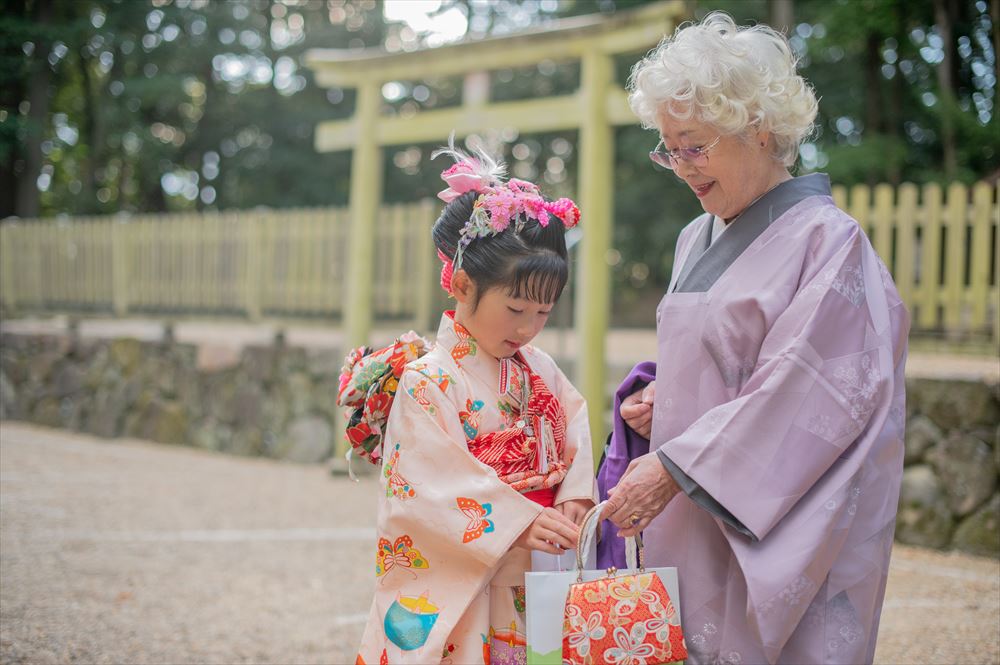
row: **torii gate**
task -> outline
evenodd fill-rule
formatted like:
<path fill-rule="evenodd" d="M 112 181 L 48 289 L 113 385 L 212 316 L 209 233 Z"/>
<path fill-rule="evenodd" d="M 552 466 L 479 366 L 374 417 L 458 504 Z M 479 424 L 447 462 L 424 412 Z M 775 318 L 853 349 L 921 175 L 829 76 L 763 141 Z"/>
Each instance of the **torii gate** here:
<path fill-rule="evenodd" d="M 361 50 L 316 49 L 305 56 L 319 86 L 357 88 L 356 112 L 350 119 L 319 123 L 315 136 L 316 150 L 323 152 L 353 149 L 350 191 L 350 261 L 345 296 L 347 341 L 351 347 L 367 344 L 372 322 L 371 308 L 376 214 L 382 199 L 383 146 L 445 140 L 453 130 L 458 138 L 486 129 L 512 127 L 522 133 L 579 129 L 579 203 L 585 219 L 575 312 L 580 367 L 578 385 L 589 406 L 592 432 L 603 432 L 606 403 L 605 340 L 610 310 L 610 272 L 607 258 L 611 241 L 613 198 L 613 126 L 636 123 L 624 90 L 614 83 L 613 55 L 650 49 L 685 16 L 683 1 L 675 0 L 608 15 L 589 15 L 557 20 L 541 29 L 413 52 L 387 53 L 379 47 Z M 489 101 L 489 70 L 533 66 L 544 60 L 581 61 L 581 84 L 574 94 L 500 103 Z M 427 76 L 465 75 L 461 106 L 420 112 L 409 118 L 380 116 L 381 88 L 386 81 L 419 80 Z M 594 446 L 599 451 L 601 435 L 595 435 Z"/>

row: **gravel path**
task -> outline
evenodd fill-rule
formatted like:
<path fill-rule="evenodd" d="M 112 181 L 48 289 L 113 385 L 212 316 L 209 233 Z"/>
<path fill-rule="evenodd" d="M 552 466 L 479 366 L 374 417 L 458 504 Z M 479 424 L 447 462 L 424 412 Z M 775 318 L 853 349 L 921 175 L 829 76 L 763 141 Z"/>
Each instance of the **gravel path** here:
<path fill-rule="evenodd" d="M 322 467 L 229 457 L 193 449 L 126 440 L 107 441 L 65 431 L 8 422 L 0 424 L 0 663 L 351 663 L 373 587 L 372 563 L 375 481 L 370 476 L 357 485 L 331 475 Z M 1000 663 L 1000 561 L 896 546 L 876 663 Z"/>

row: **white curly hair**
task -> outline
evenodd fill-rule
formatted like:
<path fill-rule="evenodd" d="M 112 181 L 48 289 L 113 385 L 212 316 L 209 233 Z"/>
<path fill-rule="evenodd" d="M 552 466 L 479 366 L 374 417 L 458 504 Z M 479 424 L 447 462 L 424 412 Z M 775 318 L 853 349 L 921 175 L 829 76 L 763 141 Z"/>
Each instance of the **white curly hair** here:
<path fill-rule="evenodd" d="M 742 135 L 749 129 L 770 132 L 772 156 L 786 166 L 792 166 L 797 158 L 799 145 L 812 131 L 818 104 L 813 88 L 796 72 L 797 61 L 784 35 L 765 25 L 738 27 L 730 15 L 714 11 L 698 23 L 683 24 L 633 67 L 629 82 L 629 103 L 645 129 L 656 128 L 658 116 L 664 112 L 680 120 L 694 119 L 714 126 L 725 135 Z"/>

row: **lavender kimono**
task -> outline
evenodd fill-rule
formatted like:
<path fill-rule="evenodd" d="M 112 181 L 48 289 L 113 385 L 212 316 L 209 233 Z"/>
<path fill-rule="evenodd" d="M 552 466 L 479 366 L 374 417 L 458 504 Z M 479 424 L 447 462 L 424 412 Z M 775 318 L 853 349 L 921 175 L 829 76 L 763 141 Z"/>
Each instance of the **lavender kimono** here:
<path fill-rule="evenodd" d="M 680 234 L 672 283 L 657 309 L 658 351 L 651 446 L 683 489 L 645 531 L 648 564 L 678 566 L 689 663 L 856 663 L 872 661 L 886 580 L 903 463 L 904 377 L 908 316 L 888 272 L 856 222 L 833 205 L 826 176 L 817 174 L 784 182 L 749 207 L 714 243 L 710 243 L 711 215 L 700 216 Z"/>
<path fill-rule="evenodd" d="M 481 352 L 474 338 L 447 313 L 442 318 L 435 346 L 425 356 L 408 364 L 401 376 L 386 428 L 378 515 L 375 595 L 359 651 L 357 663 L 522 663 L 525 655 L 524 574 L 531 566 L 531 553 L 512 544 L 544 508 L 530 496 L 545 493 L 554 505 L 573 499 L 594 499 L 593 467 L 586 403 L 547 354 L 528 345 L 519 352 L 534 382 L 545 383 L 539 391 L 517 382 L 511 360 L 499 361 Z M 530 430 L 525 420 L 541 394 L 552 397 L 546 408 L 561 407 L 562 413 L 536 423 L 528 440 L 517 438 Z M 518 472 L 499 477 L 496 469 L 504 461 L 519 465 L 522 452 L 542 473 Z M 495 447 L 483 452 L 477 444 L 493 438 Z M 524 443 L 523 448 L 503 447 L 506 441 Z M 500 390 L 515 383 L 524 390 Z M 491 459 L 501 452 L 505 460 Z"/>

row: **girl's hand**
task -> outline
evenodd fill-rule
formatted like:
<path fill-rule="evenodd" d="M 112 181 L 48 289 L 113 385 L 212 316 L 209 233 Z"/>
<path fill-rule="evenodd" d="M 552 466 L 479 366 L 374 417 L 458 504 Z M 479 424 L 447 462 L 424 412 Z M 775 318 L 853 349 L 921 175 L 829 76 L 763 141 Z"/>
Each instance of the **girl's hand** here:
<path fill-rule="evenodd" d="M 648 439 L 650 437 L 653 411 L 653 404 L 655 396 L 655 381 L 648 384 L 645 388 L 630 395 L 623 400 L 620 409 L 620 415 L 628 426 L 641 436 Z"/>
<path fill-rule="evenodd" d="M 589 510 L 595 505 L 593 501 L 588 499 L 573 499 L 561 503 L 555 506 L 555 509 L 575 523 L 578 527 L 582 525 L 583 520 Z"/>
<path fill-rule="evenodd" d="M 527 529 L 519 536 L 514 545 L 528 549 L 541 551 L 557 555 L 562 554 L 564 550 L 576 547 L 579 533 L 579 529 L 576 524 L 562 513 L 554 508 L 544 508 Z"/>

